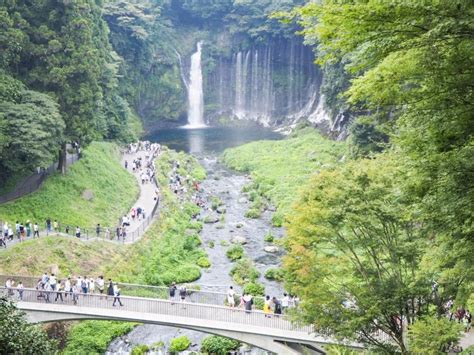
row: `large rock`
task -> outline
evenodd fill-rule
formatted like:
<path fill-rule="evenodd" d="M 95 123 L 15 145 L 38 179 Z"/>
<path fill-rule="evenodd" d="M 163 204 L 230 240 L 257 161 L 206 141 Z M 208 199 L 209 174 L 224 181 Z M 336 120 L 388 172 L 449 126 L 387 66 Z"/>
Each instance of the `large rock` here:
<path fill-rule="evenodd" d="M 226 207 L 221 205 L 222 206 L 218 206 L 216 210 L 217 213 L 220 214 L 225 214 L 226 212 Z"/>
<path fill-rule="evenodd" d="M 247 200 L 247 198 L 243 197 L 242 197 L 238 199 L 238 203 L 242 203 L 241 204 L 249 202 Z"/>
<path fill-rule="evenodd" d="M 87 189 L 85 190 L 84 190 L 82 194 L 82 198 L 86 200 L 87 201 L 89 201 L 93 199 L 93 192 L 91 190 Z"/>
<path fill-rule="evenodd" d="M 234 236 L 233 238 L 232 236 L 231 243 L 236 244 L 240 244 L 242 245 L 247 243 L 247 239 L 245 237 L 239 236 Z"/>
<path fill-rule="evenodd" d="M 210 224 L 219 222 L 219 217 L 215 215 L 208 215 L 206 216 L 205 216 L 203 221 L 204 223 L 208 223 Z"/>
<path fill-rule="evenodd" d="M 276 246 L 265 246 L 264 249 L 265 252 L 272 253 L 277 253 L 279 252 L 279 248 Z"/>

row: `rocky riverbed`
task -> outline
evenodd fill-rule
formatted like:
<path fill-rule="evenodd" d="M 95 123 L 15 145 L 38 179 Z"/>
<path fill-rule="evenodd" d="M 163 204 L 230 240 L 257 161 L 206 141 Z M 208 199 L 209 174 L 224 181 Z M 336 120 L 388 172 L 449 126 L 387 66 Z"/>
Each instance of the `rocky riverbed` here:
<path fill-rule="evenodd" d="M 245 250 L 246 255 L 253 260 L 261 275 L 258 282 L 264 284 L 266 294 L 273 296 L 281 297 L 283 292 L 282 286 L 278 282 L 266 280 L 263 276 L 267 268 L 280 265 L 281 255 L 281 249 L 268 242 L 264 242 L 264 236 L 270 232 L 276 238 L 280 238 L 284 232 L 282 228 L 276 228 L 271 225 L 271 211 L 267 210 L 263 212 L 260 218 L 253 219 L 244 217 L 250 202 L 246 193 L 242 192 L 244 186 L 252 181 L 249 177 L 229 170 L 220 164 L 215 156 L 200 156 L 200 162 L 206 169 L 208 173 L 207 179 L 201 185 L 207 204 L 198 218 L 208 221 L 204 225 L 200 235 L 212 265 L 209 269 L 203 271 L 202 277 L 196 283 L 207 289 L 224 292 L 232 284 L 240 293 L 240 288 L 233 281 L 229 273 L 234 263 L 227 258 L 226 251 L 233 244 L 241 244 Z M 190 351 L 198 351 L 200 342 L 208 334 L 189 330 L 170 327 L 151 325 L 141 325 L 125 336 L 116 339 L 109 345 L 108 354 L 122 354 L 129 353 L 134 346 L 141 344 L 151 345 L 161 342 L 167 345 L 172 338 L 185 335 L 193 342 Z M 263 353 L 257 349 L 244 347 L 240 353 Z M 221 205 L 217 211 L 211 209 L 212 201 L 220 201 Z"/>

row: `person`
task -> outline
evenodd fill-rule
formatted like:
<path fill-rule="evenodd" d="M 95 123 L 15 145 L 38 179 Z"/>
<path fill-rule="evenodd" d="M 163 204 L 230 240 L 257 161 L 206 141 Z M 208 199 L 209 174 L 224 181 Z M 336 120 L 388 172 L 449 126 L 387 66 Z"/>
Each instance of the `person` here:
<path fill-rule="evenodd" d="M 295 308 L 298 308 L 300 302 L 300 298 L 296 295 L 294 297 L 294 304 Z"/>
<path fill-rule="evenodd" d="M 54 291 L 56 289 L 57 281 L 56 277 L 54 273 L 52 273 L 49 279 L 49 282 L 52 290 Z"/>
<path fill-rule="evenodd" d="M 101 233 L 101 228 L 100 224 L 97 224 L 96 229 L 96 234 L 97 238 L 99 238 Z"/>
<path fill-rule="evenodd" d="M 265 317 L 270 318 L 271 318 L 271 312 L 272 314 L 271 305 L 270 297 L 268 294 L 265 298 L 264 304 L 263 311 L 265 315 Z"/>
<path fill-rule="evenodd" d="M 114 296 L 114 287 L 113 283 L 111 279 L 109 279 L 108 282 L 107 296 Z"/>
<path fill-rule="evenodd" d="M 249 294 L 245 294 L 243 297 L 244 305 L 246 313 L 250 313 L 251 312 L 253 303 L 253 299 L 251 295 Z"/>
<path fill-rule="evenodd" d="M 94 292 L 95 294 L 95 282 L 93 278 L 94 277 L 90 277 L 88 281 L 89 289 L 89 293 L 93 294 Z"/>
<path fill-rule="evenodd" d="M 50 297 L 52 290 L 51 286 L 48 280 L 44 286 L 43 285 L 44 292 L 45 290 L 44 296 L 45 294 L 45 299 L 46 303 L 50 303 Z"/>
<path fill-rule="evenodd" d="M 111 235 L 110 236 L 110 231 L 109 227 L 106 227 L 105 232 L 105 239 L 108 239 L 106 240 L 110 239 Z"/>
<path fill-rule="evenodd" d="M 288 308 L 289 308 L 289 298 L 287 293 L 284 293 L 283 296 L 281 303 L 283 312 L 286 313 Z"/>
<path fill-rule="evenodd" d="M 17 286 L 18 298 L 20 301 L 24 301 L 23 300 L 24 287 L 23 284 L 20 280 Z"/>
<path fill-rule="evenodd" d="M 19 226 L 20 240 L 23 241 L 25 240 L 25 228 L 22 222 L 21 224 L 20 222 Z"/>
<path fill-rule="evenodd" d="M 121 304 L 120 293 L 120 288 L 119 288 L 117 283 L 113 286 L 114 298 L 113 305 L 114 307 L 117 300 L 120 306 L 123 306 L 122 302 Z"/>
<path fill-rule="evenodd" d="M 75 284 L 72 288 L 72 294 L 73 304 L 76 305 L 79 298 L 80 291 L 79 287 Z"/>
<path fill-rule="evenodd" d="M 56 233 L 58 234 L 59 232 L 59 225 L 57 221 L 58 220 L 54 220 L 53 224 L 53 228 Z"/>
<path fill-rule="evenodd" d="M 26 231 L 26 236 L 28 239 L 31 235 L 31 231 L 32 227 L 30 220 L 27 220 L 25 225 Z"/>
<path fill-rule="evenodd" d="M 65 234 L 68 235 L 69 235 L 69 231 L 70 229 L 69 225 L 66 225 L 65 230 Z"/>
<path fill-rule="evenodd" d="M 77 238 L 80 238 L 81 236 L 81 231 L 79 226 L 76 226 L 76 232 L 75 234 Z"/>
<path fill-rule="evenodd" d="M 60 280 L 59 284 L 57 286 L 57 291 L 55 299 L 55 302 L 59 301 L 57 300 L 59 299 L 62 301 L 60 302 L 64 302 L 63 295 L 65 289 L 65 285 L 64 280 Z"/>
<path fill-rule="evenodd" d="M 68 277 L 64 284 L 65 294 L 66 300 L 69 293 L 70 294 L 72 295 L 72 286 L 71 279 L 72 278 Z"/>
<path fill-rule="evenodd" d="M 235 292 L 233 288 L 233 286 L 230 286 L 228 291 L 227 294 L 227 302 L 229 306 L 229 307 L 234 308 L 235 306 L 235 300 L 234 295 L 235 297 Z"/>
<path fill-rule="evenodd" d="M 16 221 L 15 226 L 15 230 L 17 238 L 18 239 L 20 240 L 20 226 L 19 221 Z"/>
<path fill-rule="evenodd" d="M 169 299 L 172 301 L 174 300 L 177 288 L 176 283 L 174 282 L 170 285 L 169 290 Z M 174 303 L 170 303 L 172 304 Z"/>
<path fill-rule="evenodd" d="M 49 281 L 49 276 L 47 272 L 45 272 L 42 277 L 41 280 L 42 286 L 44 289 L 44 285 Z"/>
<path fill-rule="evenodd" d="M 33 238 L 38 237 L 39 237 L 39 227 L 36 221 L 33 226 Z"/>
<path fill-rule="evenodd" d="M 3 244 L 4 248 L 7 248 L 6 242 L 6 238 L 3 232 L 2 235 L 0 237 L 0 246 L 2 246 Z"/>
<path fill-rule="evenodd" d="M 128 162 L 126 159 L 124 165 L 126 170 L 127 168 L 128 170 Z"/>
<path fill-rule="evenodd" d="M 96 281 L 97 285 L 100 295 L 103 295 L 105 287 L 105 284 L 103 276 L 101 274 Z"/>
<path fill-rule="evenodd" d="M 81 289 L 83 294 L 87 294 L 88 292 L 89 285 L 88 284 L 88 279 L 86 275 L 81 281 Z"/>
<path fill-rule="evenodd" d="M 13 291 L 12 289 L 13 285 L 13 281 L 9 278 L 8 277 L 5 283 L 5 288 L 6 286 L 8 296 L 12 296 L 13 295 Z"/>
<path fill-rule="evenodd" d="M 282 313 L 282 305 L 280 301 L 275 297 L 272 298 L 272 302 L 274 306 L 274 307 L 273 311 L 276 316 L 280 316 Z"/>
<path fill-rule="evenodd" d="M 46 221 L 47 232 L 48 234 L 48 236 L 51 231 L 51 219 L 48 217 Z"/>
<path fill-rule="evenodd" d="M 179 294 L 180 296 L 181 302 L 185 302 L 186 294 L 187 296 L 187 290 L 185 286 L 183 285 L 182 285 L 179 290 Z"/>
<path fill-rule="evenodd" d="M 8 230 L 9 238 L 10 241 L 13 241 L 14 236 L 14 232 L 12 226 L 10 226 Z"/>

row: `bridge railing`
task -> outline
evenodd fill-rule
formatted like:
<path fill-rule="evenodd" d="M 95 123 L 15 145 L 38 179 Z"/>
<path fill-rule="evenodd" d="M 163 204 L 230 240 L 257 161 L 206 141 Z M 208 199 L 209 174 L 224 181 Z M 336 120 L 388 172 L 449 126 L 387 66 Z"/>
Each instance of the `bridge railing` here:
<path fill-rule="evenodd" d="M 123 295 L 130 296 L 164 299 L 167 300 L 169 297 L 169 288 L 165 286 L 157 286 L 123 283 L 119 282 Z M 192 285 L 188 285 L 186 298 L 186 302 L 206 304 L 221 305 L 226 304 L 227 294 L 223 292 L 210 291 L 200 289 L 206 286 Z M 0 275 L 0 285 L 4 286 L 7 279 L 14 279 L 17 285 L 20 280 L 23 283 L 24 287 L 35 288 L 40 278 L 40 277 L 5 275 Z M 254 296 L 255 303 L 259 305 L 263 304 L 264 300 L 262 296 Z M 238 306 L 240 295 L 236 292 L 235 301 Z M 175 294 L 179 294 L 177 290 Z"/>
<path fill-rule="evenodd" d="M 126 311 L 186 318 L 191 319 L 215 321 L 291 331 L 303 332 L 307 334 L 314 332 L 311 326 L 297 324 L 291 321 L 285 316 L 276 316 L 266 317 L 262 311 L 251 311 L 214 305 L 179 302 L 175 300 L 166 300 L 121 296 L 120 302 L 111 296 L 92 294 L 68 294 L 61 292 L 37 290 L 29 288 L 23 289 L 21 296 L 18 289 L 1 287 L 0 292 L 14 300 L 31 303 L 54 304 L 71 307 L 71 314 L 84 314 L 76 308 L 86 308 L 89 316 L 92 309 L 113 309 Z M 176 323 L 186 324 L 186 319 L 176 319 Z M 116 313 L 110 313 L 112 318 L 119 319 L 120 315 Z M 41 307 L 40 311 L 48 311 L 47 308 Z M 57 308 L 50 310 L 56 312 Z M 21 302 L 17 305 L 21 308 Z M 103 315 L 101 312 L 98 316 Z"/>

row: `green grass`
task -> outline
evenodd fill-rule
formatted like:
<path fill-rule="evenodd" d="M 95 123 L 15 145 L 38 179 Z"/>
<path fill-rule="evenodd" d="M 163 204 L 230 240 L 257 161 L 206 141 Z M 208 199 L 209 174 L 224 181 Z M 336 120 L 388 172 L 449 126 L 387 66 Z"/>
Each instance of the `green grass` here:
<path fill-rule="evenodd" d="M 138 196 L 139 188 L 136 179 L 121 166 L 118 148 L 115 144 L 102 142 L 93 143 L 84 150 L 82 159 L 70 167 L 65 175 L 56 174 L 47 179 L 41 188 L 36 192 L 14 201 L 0 205 L 0 219 L 13 223 L 17 220 L 24 222 L 29 219 L 42 225 L 48 217 L 53 220 L 57 220 L 63 225 L 68 224 L 72 226 L 78 225 L 84 228 L 91 228 L 98 223 L 111 226 L 115 225 L 122 214 L 128 211 Z M 92 190 L 93 197 L 89 202 L 81 196 L 85 190 Z"/>
<path fill-rule="evenodd" d="M 228 258 L 232 261 L 235 261 L 242 258 L 244 254 L 244 248 L 240 245 L 233 245 L 227 250 L 226 254 Z"/>
<path fill-rule="evenodd" d="M 335 165 L 343 156 L 346 150 L 345 143 L 332 141 L 323 137 L 313 129 L 306 128 L 283 140 L 277 141 L 257 141 L 238 147 L 226 150 L 221 158 L 227 166 L 242 172 L 250 173 L 253 181 L 251 185 L 245 187 L 245 191 L 249 193 L 249 199 L 254 202 L 246 216 L 250 218 L 258 218 L 264 205 L 259 196 L 267 198 L 277 207 L 277 211 L 274 215 L 273 221 L 275 225 L 281 225 L 284 216 L 290 209 L 293 202 L 298 198 L 300 189 L 304 185 L 308 178 L 319 170 Z"/>

